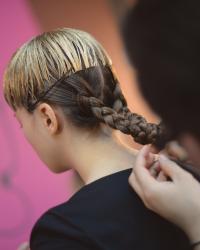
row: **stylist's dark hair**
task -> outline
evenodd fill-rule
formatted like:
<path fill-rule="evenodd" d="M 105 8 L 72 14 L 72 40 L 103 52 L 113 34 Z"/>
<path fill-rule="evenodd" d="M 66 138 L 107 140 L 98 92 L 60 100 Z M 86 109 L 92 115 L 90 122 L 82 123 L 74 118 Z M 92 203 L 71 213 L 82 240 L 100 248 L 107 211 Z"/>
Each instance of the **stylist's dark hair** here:
<path fill-rule="evenodd" d="M 15 53 L 6 70 L 4 77 L 4 96 L 9 105 L 15 110 L 19 107 L 24 107 L 31 113 L 36 108 L 38 103 L 44 102 L 61 107 L 65 115 L 71 122 L 77 126 L 91 128 L 99 127 L 100 123 L 104 123 L 109 126 L 133 137 L 135 141 L 141 144 L 153 143 L 161 136 L 162 130 L 160 125 L 149 123 L 141 116 L 130 111 L 127 106 L 127 103 L 123 95 L 118 81 L 113 69 L 111 61 L 107 54 L 100 44 L 91 36 L 85 32 L 67 28 L 44 33 L 25 44 Z"/>
<path fill-rule="evenodd" d="M 173 128 L 173 136 L 175 137 L 186 131 L 192 133 L 200 138 L 200 117 L 199 113 L 200 103 L 200 0 L 138 0 L 137 2 L 129 12 L 124 22 L 122 31 L 127 51 L 128 56 L 138 72 L 138 81 L 143 95 L 152 107 L 161 117 L 163 121 L 169 128 Z"/>

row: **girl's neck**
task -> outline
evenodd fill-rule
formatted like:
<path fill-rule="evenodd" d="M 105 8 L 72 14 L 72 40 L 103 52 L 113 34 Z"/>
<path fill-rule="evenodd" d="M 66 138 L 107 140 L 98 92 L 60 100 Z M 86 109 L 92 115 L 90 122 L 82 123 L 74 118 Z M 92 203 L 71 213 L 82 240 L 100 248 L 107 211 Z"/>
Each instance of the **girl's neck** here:
<path fill-rule="evenodd" d="M 71 152 L 72 156 L 71 159 L 74 159 L 70 162 L 72 162 L 73 168 L 78 174 L 83 181 L 84 184 L 88 184 L 96 180 L 108 175 L 127 169 L 132 168 L 134 164 L 136 151 L 127 147 L 124 145 L 122 145 L 115 137 L 101 136 L 97 138 L 91 138 L 83 141 L 83 143 L 80 143 L 80 137 L 78 143 L 70 148 L 74 148 L 74 152 Z"/>

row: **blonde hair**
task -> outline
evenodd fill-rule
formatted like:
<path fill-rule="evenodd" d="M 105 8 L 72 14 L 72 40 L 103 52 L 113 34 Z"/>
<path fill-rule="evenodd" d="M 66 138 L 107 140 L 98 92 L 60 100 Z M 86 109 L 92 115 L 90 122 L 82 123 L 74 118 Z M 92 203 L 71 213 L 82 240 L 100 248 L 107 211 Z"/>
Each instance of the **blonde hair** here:
<path fill-rule="evenodd" d="M 104 66 L 112 64 L 111 60 L 102 46 L 89 34 L 83 31 L 67 28 L 62 28 L 50 32 L 46 32 L 38 36 L 27 42 L 15 52 L 10 61 L 5 72 L 3 84 L 4 96 L 8 104 L 15 110 L 21 106 L 27 107 L 27 99 L 31 99 L 33 102 L 37 97 L 38 93 L 40 93 L 64 75 L 69 75 L 78 71 L 95 66 L 102 65 Z M 49 86 L 45 86 L 47 82 Z"/>

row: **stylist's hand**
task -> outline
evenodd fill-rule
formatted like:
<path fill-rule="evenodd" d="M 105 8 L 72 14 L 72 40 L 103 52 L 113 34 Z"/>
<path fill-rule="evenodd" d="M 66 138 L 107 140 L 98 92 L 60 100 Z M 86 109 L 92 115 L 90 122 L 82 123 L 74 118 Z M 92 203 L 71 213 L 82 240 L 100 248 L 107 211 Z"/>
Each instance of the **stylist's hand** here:
<path fill-rule="evenodd" d="M 163 156 L 153 155 L 150 151 L 150 146 L 144 146 L 137 156 L 136 163 L 129 178 L 129 182 L 148 208 L 159 214 L 161 216 L 174 223 L 183 229 L 189 237 L 192 242 L 199 241 L 200 239 L 200 183 L 195 180 L 191 174 L 183 170 L 176 164 Z M 151 166 L 155 160 L 159 160 L 155 163 L 158 173 L 152 173 Z M 170 181 L 166 180 L 168 176 L 172 180 Z"/>

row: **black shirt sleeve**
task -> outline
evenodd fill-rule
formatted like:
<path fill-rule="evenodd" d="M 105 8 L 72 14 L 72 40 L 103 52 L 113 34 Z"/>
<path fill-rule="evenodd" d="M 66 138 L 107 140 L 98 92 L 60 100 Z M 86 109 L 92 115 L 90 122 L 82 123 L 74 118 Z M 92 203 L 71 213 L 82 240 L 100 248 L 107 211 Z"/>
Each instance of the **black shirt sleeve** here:
<path fill-rule="evenodd" d="M 80 250 L 97 249 L 93 240 L 80 228 L 76 225 L 71 222 L 70 219 L 61 216 L 51 211 L 47 211 L 37 222 L 32 230 L 31 235 L 30 246 L 31 250 L 68 250 L 66 249 L 75 250 Z"/>

